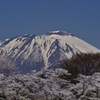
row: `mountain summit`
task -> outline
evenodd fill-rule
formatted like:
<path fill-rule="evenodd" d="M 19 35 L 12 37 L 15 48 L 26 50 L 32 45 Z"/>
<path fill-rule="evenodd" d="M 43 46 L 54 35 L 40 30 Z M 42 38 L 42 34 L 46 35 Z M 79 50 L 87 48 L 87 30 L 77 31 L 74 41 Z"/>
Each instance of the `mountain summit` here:
<path fill-rule="evenodd" d="M 44 35 L 50 35 L 54 34 L 61 35 L 73 35 L 75 34 L 64 32 L 66 31 L 62 31 L 58 30 L 59 31 L 50 31 Z"/>
<path fill-rule="evenodd" d="M 16 66 L 20 68 L 18 69 L 21 70 L 25 72 L 27 72 L 34 69 L 39 70 L 41 70 L 42 67 L 44 67 L 46 68 L 54 66 L 58 64 L 59 60 L 66 59 L 70 58 L 71 57 L 77 53 L 83 52 L 81 53 L 94 52 L 100 52 L 100 50 L 99 50 L 81 39 L 80 39 L 73 34 L 72 33 L 68 33 L 64 31 L 53 31 L 49 32 L 40 36 L 32 35 L 26 35 L 28 34 L 21 36 L 10 39 L 6 39 L 5 41 L 1 41 L 0 44 L 0 55 L 7 56 L 11 58 L 13 58 L 16 63 Z"/>

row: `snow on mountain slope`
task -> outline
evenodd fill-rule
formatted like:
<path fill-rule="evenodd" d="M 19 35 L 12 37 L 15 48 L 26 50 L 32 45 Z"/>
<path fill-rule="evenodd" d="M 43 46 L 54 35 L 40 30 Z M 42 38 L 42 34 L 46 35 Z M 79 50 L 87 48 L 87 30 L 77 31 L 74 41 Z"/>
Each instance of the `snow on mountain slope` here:
<path fill-rule="evenodd" d="M 98 49 L 89 44 L 75 36 L 74 34 L 65 32 L 66 31 L 52 31 L 40 36 L 30 35 L 25 35 L 17 37 L 11 39 L 7 39 L 0 44 L 0 55 L 7 56 L 8 56 L 14 59 L 16 63 L 16 66 L 19 67 L 20 70 L 27 71 L 34 69 L 39 70 L 43 67 L 47 68 L 53 66 L 55 66 L 58 62 L 58 61 L 62 59 L 66 59 L 69 58 L 77 53 L 84 52 L 82 53 L 91 52 L 100 52 Z"/>

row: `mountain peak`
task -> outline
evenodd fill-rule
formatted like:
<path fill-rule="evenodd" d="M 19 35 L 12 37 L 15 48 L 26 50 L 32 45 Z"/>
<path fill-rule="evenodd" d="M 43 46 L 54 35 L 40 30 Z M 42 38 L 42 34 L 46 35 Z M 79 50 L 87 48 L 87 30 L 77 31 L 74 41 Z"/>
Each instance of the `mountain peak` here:
<path fill-rule="evenodd" d="M 58 30 L 56 31 L 50 31 L 43 35 L 54 35 L 52 34 L 61 35 L 70 35 L 74 36 L 74 34 L 73 33 L 69 33 L 65 31 Z"/>
<path fill-rule="evenodd" d="M 56 31 L 49 31 L 49 33 L 68 33 L 65 31 L 58 30 Z"/>

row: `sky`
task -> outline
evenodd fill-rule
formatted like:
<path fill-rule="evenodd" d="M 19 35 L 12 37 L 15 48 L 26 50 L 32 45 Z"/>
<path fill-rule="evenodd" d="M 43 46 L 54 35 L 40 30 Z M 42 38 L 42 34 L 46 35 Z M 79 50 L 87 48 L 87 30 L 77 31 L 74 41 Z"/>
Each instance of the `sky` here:
<path fill-rule="evenodd" d="M 26 34 L 35 35 L 41 35 L 50 31 L 62 30 L 68 32 L 73 33 L 80 38 L 94 46 L 100 49 L 100 7 L 100 0 L 0 0 L 0 40 L 9 39 L 17 36 Z"/>

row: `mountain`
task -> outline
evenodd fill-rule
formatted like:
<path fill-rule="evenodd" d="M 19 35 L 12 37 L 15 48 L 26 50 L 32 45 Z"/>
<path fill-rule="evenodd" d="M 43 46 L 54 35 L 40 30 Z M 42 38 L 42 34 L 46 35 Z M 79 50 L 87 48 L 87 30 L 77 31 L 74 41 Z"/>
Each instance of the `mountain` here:
<path fill-rule="evenodd" d="M 66 31 L 53 31 L 49 32 L 40 36 L 32 35 L 28 35 L 28 34 L 21 36 L 16 37 L 11 39 L 7 39 L 3 41 L 0 42 L 0 55 L 7 56 L 11 58 L 15 61 L 17 68 L 18 66 L 20 71 L 21 70 L 25 72 L 27 72 L 34 69 L 39 70 L 43 67 L 47 68 L 50 67 L 57 65 L 58 61 L 63 59 L 67 59 L 71 57 L 77 53 L 84 52 L 82 53 L 93 52 L 100 52 L 100 50 L 96 48 L 79 38 L 74 35 L 75 34 L 64 32 Z"/>

